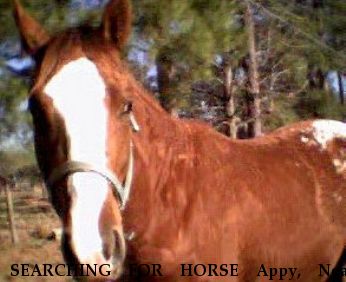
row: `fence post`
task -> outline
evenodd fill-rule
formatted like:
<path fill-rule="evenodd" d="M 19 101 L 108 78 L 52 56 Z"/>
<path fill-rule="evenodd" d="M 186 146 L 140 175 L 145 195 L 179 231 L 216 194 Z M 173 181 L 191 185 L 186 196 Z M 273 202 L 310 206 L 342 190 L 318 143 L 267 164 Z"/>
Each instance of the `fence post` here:
<path fill-rule="evenodd" d="M 7 209 L 8 220 L 11 234 L 12 240 L 12 242 L 15 246 L 18 242 L 18 236 L 16 230 L 14 218 L 14 211 L 13 207 L 12 194 L 10 189 L 9 184 L 6 183 L 5 186 L 6 197 Z"/>
<path fill-rule="evenodd" d="M 40 184 L 42 193 L 42 198 L 46 199 L 47 200 L 48 199 L 48 195 L 47 188 L 43 183 Z"/>

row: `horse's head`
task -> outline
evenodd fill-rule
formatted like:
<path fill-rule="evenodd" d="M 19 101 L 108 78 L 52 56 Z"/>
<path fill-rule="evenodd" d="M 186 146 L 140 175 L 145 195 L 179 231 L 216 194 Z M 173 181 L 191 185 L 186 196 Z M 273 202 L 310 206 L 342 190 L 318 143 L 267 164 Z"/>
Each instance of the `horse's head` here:
<path fill-rule="evenodd" d="M 125 205 L 132 176 L 132 157 L 131 132 L 136 126 L 131 110 L 131 105 L 125 92 L 130 92 L 120 77 L 124 68 L 120 59 L 120 51 L 128 37 L 131 25 L 131 9 L 127 0 L 112 0 L 106 7 L 101 26 L 97 28 L 83 27 L 69 30 L 52 37 L 30 16 L 26 13 L 21 5 L 15 0 L 15 17 L 20 32 L 23 48 L 35 58 L 37 69 L 29 96 L 29 107 L 33 118 L 36 154 L 39 165 L 48 187 L 52 203 L 62 221 L 64 231 L 62 247 L 67 262 L 75 264 L 111 264 L 116 273 L 125 256 L 125 244 L 120 210 Z"/>

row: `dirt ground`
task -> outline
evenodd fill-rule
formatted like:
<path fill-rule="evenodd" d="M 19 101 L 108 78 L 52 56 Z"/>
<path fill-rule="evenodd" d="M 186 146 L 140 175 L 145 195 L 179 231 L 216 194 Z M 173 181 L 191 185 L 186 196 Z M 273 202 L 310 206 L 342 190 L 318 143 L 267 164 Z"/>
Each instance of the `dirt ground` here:
<path fill-rule="evenodd" d="M 7 281 L 73 281 L 69 278 L 63 277 L 29 277 L 11 276 L 11 264 L 29 264 L 29 273 L 32 273 L 33 265 L 37 264 L 41 265 L 47 263 L 55 265 L 64 262 L 60 250 L 60 242 L 51 238 L 53 228 L 59 228 L 60 224 L 59 220 L 48 201 L 43 195 L 41 187 L 38 186 L 33 188 L 17 188 L 12 192 L 15 216 L 15 223 L 19 239 L 19 243 L 15 246 L 11 243 L 11 239 L 7 216 L 5 191 L 0 191 L 0 282 Z"/>

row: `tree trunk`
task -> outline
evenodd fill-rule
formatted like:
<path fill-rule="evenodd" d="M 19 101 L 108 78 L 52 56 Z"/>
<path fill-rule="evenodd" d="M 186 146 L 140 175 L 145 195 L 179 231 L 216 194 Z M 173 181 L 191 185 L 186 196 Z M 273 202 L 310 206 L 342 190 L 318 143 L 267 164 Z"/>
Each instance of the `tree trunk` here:
<path fill-rule="evenodd" d="M 176 100 L 173 93 L 172 88 L 172 79 L 174 72 L 173 62 L 169 57 L 165 48 L 162 48 L 159 53 L 156 59 L 157 73 L 157 77 L 159 96 L 160 102 L 163 108 L 167 111 L 173 115 L 176 115 Z"/>
<path fill-rule="evenodd" d="M 231 64 L 229 58 L 225 55 L 223 58 L 223 81 L 224 97 L 226 102 L 227 100 L 225 107 L 228 120 L 227 122 L 229 127 L 229 130 L 228 135 L 233 139 L 237 139 L 237 128 L 235 112 L 236 107 L 234 93 L 232 88 L 233 84 L 233 73 Z"/>
<path fill-rule="evenodd" d="M 249 137 L 256 137 L 262 135 L 261 109 L 260 87 L 259 82 L 258 68 L 256 55 L 255 34 L 255 29 L 253 17 L 253 13 L 251 5 L 247 0 L 246 2 L 246 11 L 245 20 L 248 31 L 248 38 L 249 60 L 250 58 L 249 67 L 249 91 L 253 98 L 252 101 L 253 101 L 250 112 L 250 118 L 251 120 L 249 124 Z"/>
<path fill-rule="evenodd" d="M 340 103 L 343 105 L 345 102 L 345 94 L 343 82 L 343 77 L 340 71 L 337 72 L 338 79 L 339 93 L 340 99 Z"/>
<path fill-rule="evenodd" d="M 308 68 L 308 72 L 307 79 L 308 77 L 309 85 L 310 89 L 322 90 L 325 86 L 325 75 L 321 69 L 313 65 L 309 65 Z"/>
<path fill-rule="evenodd" d="M 315 9 L 323 8 L 324 6 L 324 0 L 313 0 L 312 3 L 312 7 Z"/>

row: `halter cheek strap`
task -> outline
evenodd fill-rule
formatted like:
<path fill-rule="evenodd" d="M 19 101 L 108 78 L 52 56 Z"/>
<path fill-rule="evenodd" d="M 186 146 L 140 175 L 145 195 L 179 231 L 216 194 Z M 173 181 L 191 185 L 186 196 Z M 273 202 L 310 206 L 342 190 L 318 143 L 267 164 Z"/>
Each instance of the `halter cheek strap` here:
<path fill-rule="evenodd" d="M 120 208 L 124 209 L 128 200 L 130 193 L 131 186 L 132 182 L 134 169 L 133 150 L 133 144 L 134 143 L 130 142 L 129 152 L 128 167 L 125 182 L 125 184 L 123 185 L 116 174 L 105 168 L 98 167 L 88 163 L 76 161 L 71 160 L 64 163 L 53 170 L 47 181 L 47 186 L 51 187 L 58 181 L 62 179 L 75 173 L 92 172 L 98 174 L 104 178 L 113 186 L 113 190 L 115 194 L 120 202 Z"/>
<path fill-rule="evenodd" d="M 132 111 L 129 115 L 129 117 L 132 129 L 135 132 L 139 132 L 140 130 L 140 128 L 134 115 Z"/>

